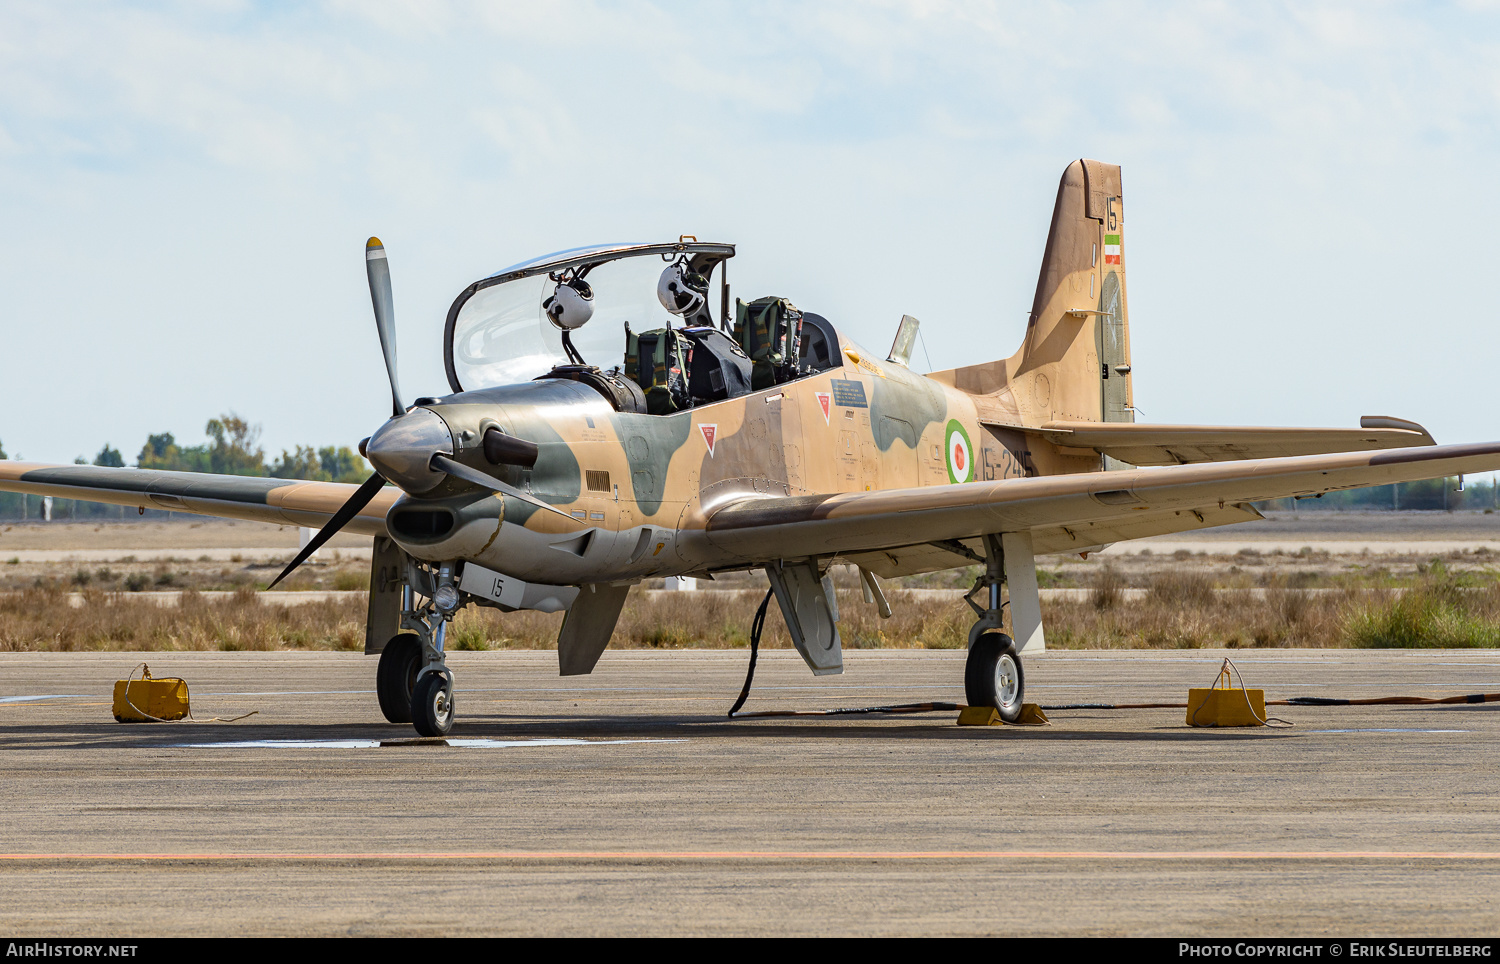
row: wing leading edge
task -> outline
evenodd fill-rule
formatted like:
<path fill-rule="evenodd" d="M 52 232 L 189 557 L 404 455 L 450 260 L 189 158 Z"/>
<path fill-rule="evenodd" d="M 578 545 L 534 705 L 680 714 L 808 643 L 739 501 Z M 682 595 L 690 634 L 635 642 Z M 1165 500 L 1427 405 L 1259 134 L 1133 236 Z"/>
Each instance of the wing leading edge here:
<path fill-rule="evenodd" d="M 321 528 L 358 488 L 352 484 L 139 469 L 0 461 L 0 491 L 6 491 L 277 524 Z M 388 535 L 384 517 L 401 492 L 388 486 L 347 525 L 344 530 L 367 535 Z"/>
<path fill-rule="evenodd" d="M 1085 551 L 1126 539 L 1202 528 L 1258 518 L 1250 502 L 1293 496 L 1313 496 L 1335 490 L 1500 470 L 1499 442 L 1138 469 L 894 490 L 742 500 L 719 508 L 708 517 L 706 537 L 714 546 L 754 561 L 811 556 L 874 554 L 876 572 L 897 574 L 964 564 L 962 540 L 1005 531 L 1032 531 L 1037 552 Z M 947 553 L 946 561 L 912 559 L 911 546 L 918 554 Z"/>

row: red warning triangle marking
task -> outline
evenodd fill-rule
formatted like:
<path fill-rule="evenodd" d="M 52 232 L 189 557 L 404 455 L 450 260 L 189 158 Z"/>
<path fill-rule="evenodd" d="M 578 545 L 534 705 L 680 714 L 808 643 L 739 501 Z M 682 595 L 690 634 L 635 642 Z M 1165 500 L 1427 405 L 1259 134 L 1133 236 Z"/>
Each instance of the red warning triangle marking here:
<path fill-rule="evenodd" d="M 831 397 L 830 393 L 824 393 L 820 392 L 815 394 L 825 419 L 825 424 L 829 424 L 831 405 Z"/>
<path fill-rule="evenodd" d="M 711 423 L 709 424 L 700 424 L 699 427 L 705 441 L 710 457 L 714 456 L 715 443 L 717 430 L 717 423 Z"/>

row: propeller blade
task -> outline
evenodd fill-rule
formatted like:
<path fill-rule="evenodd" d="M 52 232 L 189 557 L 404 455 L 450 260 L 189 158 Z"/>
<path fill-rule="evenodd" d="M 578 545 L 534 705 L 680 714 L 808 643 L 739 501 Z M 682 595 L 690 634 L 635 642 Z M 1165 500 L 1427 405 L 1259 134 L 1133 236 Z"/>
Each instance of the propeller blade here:
<path fill-rule="evenodd" d="M 368 478 L 286 567 L 266 589 L 271 589 L 295 570 L 309 557 L 320 548 L 372 501 L 387 482 L 378 472 Z"/>
<path fill-rule="evenodd" d="M 376 322 L 393 398 L 393 416 L 398 416 L 405 412 L 398 384 L 397 373 L 395 327 L 392 289 L 387 257 L 383 246 L 378 238 L 372 237 L 368 239 L 366 251 L 368 279 Z"/>
<path fill-rule="evenodd" d="M 432 457 L 431 463 L 434 468 L 492 491 L 507 495 L 537 507 L 557 514 L 574 522 L 580 521 L 565 512 L 483 472 L 472 468 L 444 455 L 437 454 Z"/>

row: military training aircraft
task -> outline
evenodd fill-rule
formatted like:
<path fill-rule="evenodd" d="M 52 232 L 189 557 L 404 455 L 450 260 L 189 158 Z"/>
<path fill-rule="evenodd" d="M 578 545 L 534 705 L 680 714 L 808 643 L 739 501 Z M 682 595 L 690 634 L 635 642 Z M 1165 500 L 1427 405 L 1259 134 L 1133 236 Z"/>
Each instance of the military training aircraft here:
<path fill-rule="evenodd" d="M 121 468 L 0 462 L 0 490 L 321 528 L 282 576 L 342 529 L 374 537 L 366 652 L 380 654 L 376 687 L 382 713 L 431 737 L 448 733 L 454 718 L 453 677 L 443 653 L 447 623 L 466 605 L 566 612 L 557 642 L 561 675 L 590 674 L 611 637 L 631 585 L 652 577 L 762 570 L 801 656 L 818 676 L 842 672 L 839 612 L 828 570 L 833 563 L 858 566 L 866 600 L 890 613 L 879 579 L 978 564 L 984 568 L 966 601 L 975 610 L 965 673 L 967 700 L 1015 721 L 1025 693 L 1021 654 L 1045 647 L 1034 560 L 1037 553 L 1086 553 L 1120 541 L 1257 519 L 1254 501 L 1500 469 L 1500 442 L 1440 446 L 1416 423 L 1388 417 L 1363 417 L 1358 428 L 1250 428 L 1135 423 L 1129 353 L 1121 176 L 1118 166 L 1080 159 L 1062 175 L 1024 341 L 1012 357 L 923 375 L 907 367 L 918 322 L 902 318 L 891 350 L 882 356 L 855 343 L 826 318 L 776 296 L 731 303 L 727 266 L 736 248 L 684 236 L 676 242 L 585 247 L 526 261 L 468 285 L 447 312 L 443 351 L 451 394 L 406 402 L 398 386 L 390 276 L 382 243 L 367 243 L 367 273 L 392 396 L 392 415 L 360 448 L 377 472 L 362 486 Z"/>

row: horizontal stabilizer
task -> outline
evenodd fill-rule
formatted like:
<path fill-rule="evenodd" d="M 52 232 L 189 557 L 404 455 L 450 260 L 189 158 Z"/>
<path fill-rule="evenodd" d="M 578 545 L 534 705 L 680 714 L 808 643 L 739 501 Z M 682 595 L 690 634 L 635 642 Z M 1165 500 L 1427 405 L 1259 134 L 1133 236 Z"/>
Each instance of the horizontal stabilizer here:
<path fill-rule="evenodd" d="M 1021 428 L 1059 446 L 1091 450 L 1138 467 L 1285 457 L 1400 448 L 1436 444 L 1429 433 L 1417 423 L 1390 417 L 1362 417 L 1360 428 L 1299 428 L 1050 421 L 1037 428 Z"/>

